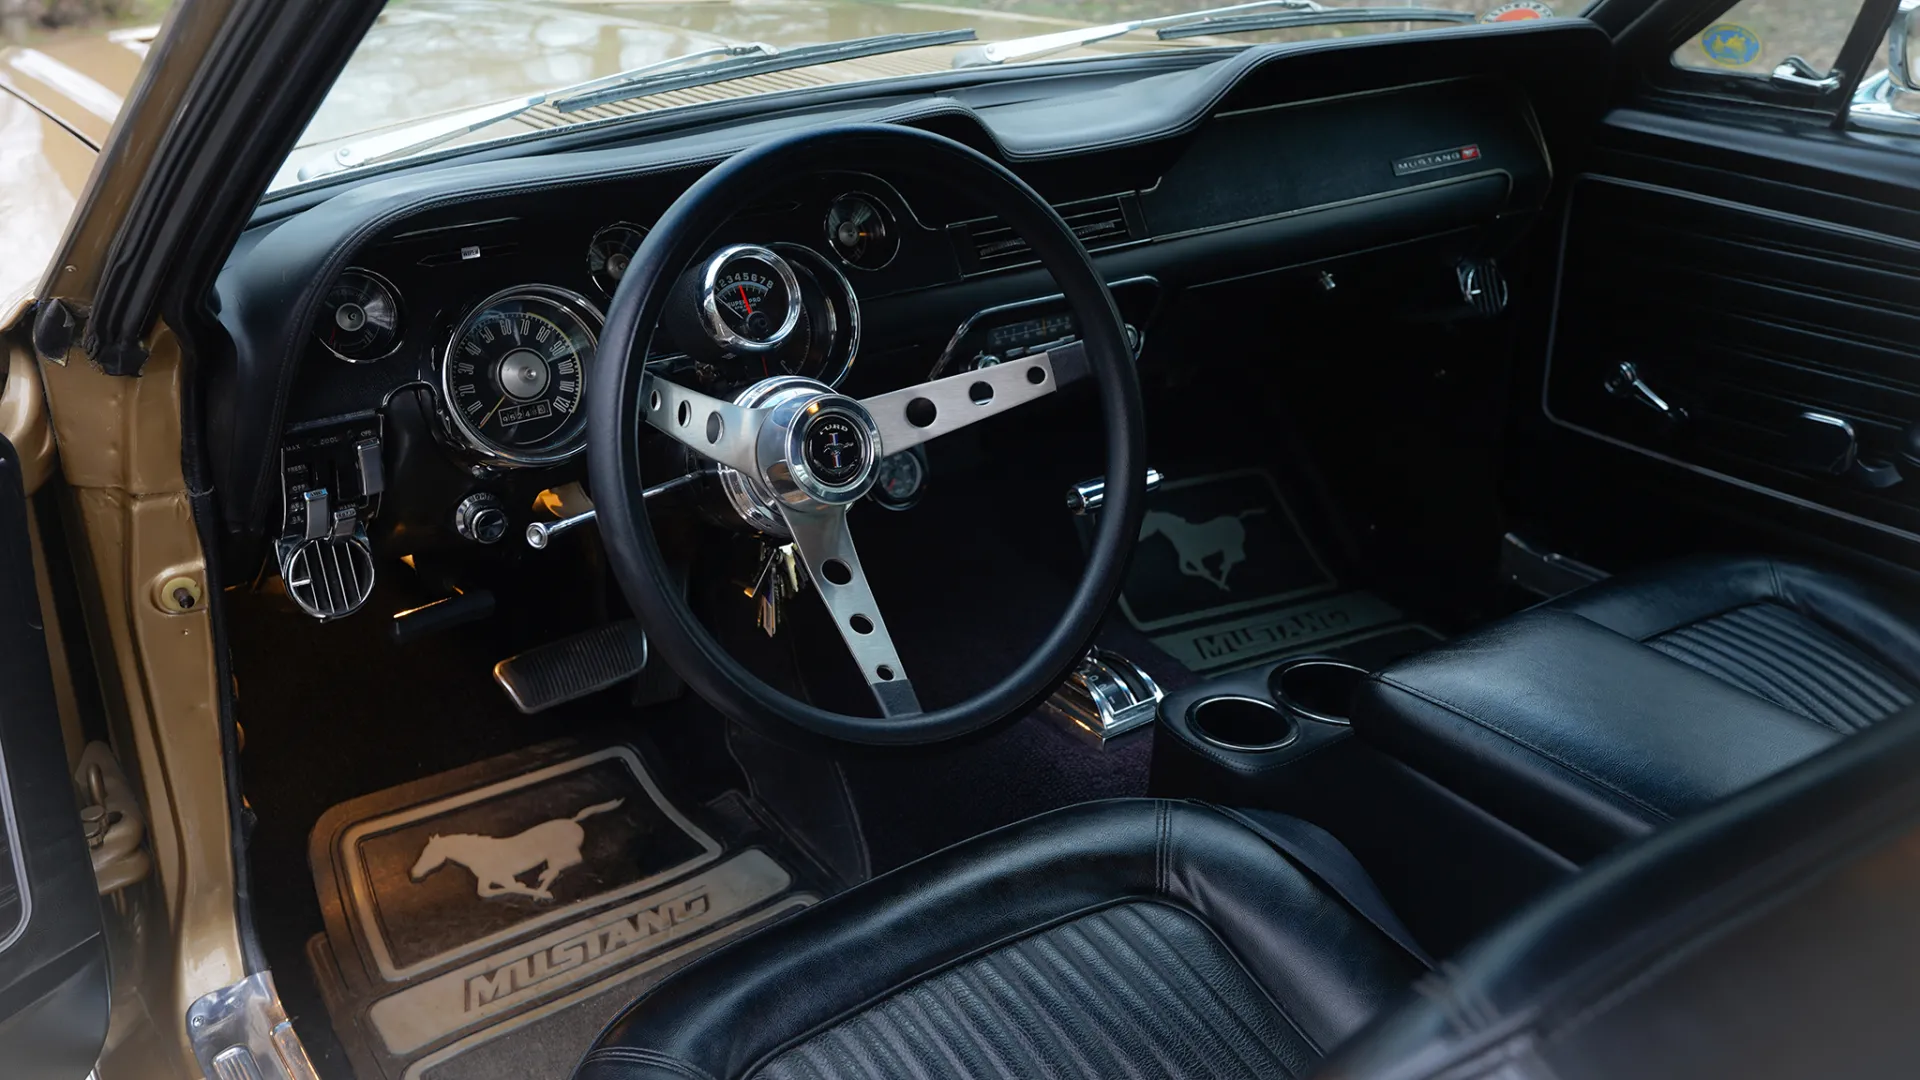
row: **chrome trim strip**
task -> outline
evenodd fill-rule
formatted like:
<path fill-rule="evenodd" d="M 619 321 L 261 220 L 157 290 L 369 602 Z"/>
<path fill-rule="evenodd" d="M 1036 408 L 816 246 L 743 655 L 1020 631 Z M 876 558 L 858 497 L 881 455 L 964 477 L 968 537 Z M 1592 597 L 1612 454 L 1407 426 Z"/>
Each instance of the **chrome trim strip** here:
<path fill-rule="evenodd" d="M 0 953 L 4 953 L 22 937 L 30 924 L 34 909 L 32 892 L 26 869 L 22 839 L 19 830 L 4 746 L 0 746 L 0 818 L 3 818 L 18 892 L 20 910 L 17 924 L 0 939 Z"/>

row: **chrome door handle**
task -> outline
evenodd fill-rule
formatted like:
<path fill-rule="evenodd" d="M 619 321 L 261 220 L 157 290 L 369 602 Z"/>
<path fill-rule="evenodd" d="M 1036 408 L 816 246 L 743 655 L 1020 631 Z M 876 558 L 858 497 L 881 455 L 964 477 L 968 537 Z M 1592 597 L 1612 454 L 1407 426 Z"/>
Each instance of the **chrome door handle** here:
<path fill-rule="evenodd" d="M 1840 87 L 1842 79 L 1840 72 L 1835 70 L 1822 74 L 1814 70 L 1810 64 L 1799 56 L 1790 56 L 1771 72 L 1771 82 L 1775 85 L 1794 90 L 1814 94 L 1831 93 Z"/>

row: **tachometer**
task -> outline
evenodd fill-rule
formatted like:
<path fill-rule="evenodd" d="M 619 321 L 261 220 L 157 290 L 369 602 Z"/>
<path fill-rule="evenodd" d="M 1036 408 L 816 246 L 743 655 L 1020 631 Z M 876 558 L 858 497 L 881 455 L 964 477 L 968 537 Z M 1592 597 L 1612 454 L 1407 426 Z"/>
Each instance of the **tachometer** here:
<path fill-rule="evenodd" d="M 401 314 L 398 293 L 384 277 L 364 269 L 347 268 L 326 294 L 314 328 L 314 337 L 334 356 L 351 363 L 367 363 L 381 359 L 393 352 L 399 341 Z"/>
<path fill-rule="evenodd" d="M 593 282 L 604 294 L 611 296 L 616 289 L 632 258 L 643 242 L 648 231 L 643 227 L 624 222 L 615 222 L 596 231 L 590 241 L 587 257 L 588 269 Z"/>
<path fill-rule="evenodd" d="M 441 386 L 447 414 L 463 440 L 484 456 L 507 464 L 536 465 L 560 461 L 584 449 L 583 392 L 602 317 L 583 297 L 559 288 L 526 285 L 490 296 L 461 321 L 451 338 L 441 371 Z"/>
<path fill-rule="evenodd" d="M 698 305 L 704 332 L 714 345 L 728 353 L 754 353 L 771 351 L 782 345 L 797 327 L 804 311 L 798 279 L 787 261 L 769 249 L 753 245 L 735 245 L 718 251 L 698 268 Z"/>

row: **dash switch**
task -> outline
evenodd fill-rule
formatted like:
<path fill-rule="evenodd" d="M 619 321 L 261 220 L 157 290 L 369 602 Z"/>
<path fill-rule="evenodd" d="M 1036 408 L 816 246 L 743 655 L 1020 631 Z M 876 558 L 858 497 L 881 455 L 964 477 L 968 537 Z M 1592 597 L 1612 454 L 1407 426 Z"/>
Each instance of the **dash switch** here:
<path fill-rule="evenodd" d="M 318 488 L 302 493 L 301 497 L 304 508 L 304 540 L 317 540 L 328 536 L 332 523 L 329 492 L 326 488 Z"/>
<path fill-rule="evenodd" d="M 380 439 L 370 438 L 358 442 L 355 447 L 357 467 L 361 484 L 362 497 L 372 497 L 384 492 L 384 473 Z"/>

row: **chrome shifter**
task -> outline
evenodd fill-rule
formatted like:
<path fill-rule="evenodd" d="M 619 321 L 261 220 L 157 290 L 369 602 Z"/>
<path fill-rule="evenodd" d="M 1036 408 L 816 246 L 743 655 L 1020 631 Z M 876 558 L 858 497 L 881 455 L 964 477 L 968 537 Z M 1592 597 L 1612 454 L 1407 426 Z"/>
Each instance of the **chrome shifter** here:
<path fill-rule="evenodd" d="M 1095 647 L 1090 649 L 1065 682 L 1041 706 L 1041 711 L 1064 722 L 1072 732 L 1100 744 L 1154 721 L 1165 693 L 1145 671 L 1117 653 Z"/>

